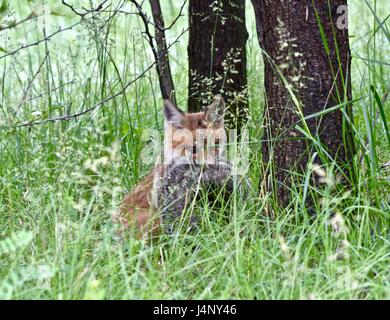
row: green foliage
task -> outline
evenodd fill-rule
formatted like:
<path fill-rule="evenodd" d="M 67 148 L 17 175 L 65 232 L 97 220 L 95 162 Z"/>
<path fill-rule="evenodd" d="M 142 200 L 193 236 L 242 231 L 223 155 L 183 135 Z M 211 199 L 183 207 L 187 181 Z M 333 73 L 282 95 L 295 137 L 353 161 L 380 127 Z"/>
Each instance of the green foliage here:
<path fill-rule="evenodd" d="M 0 241 L 0 257 L 4 260 L 4 255 L 8 255 L 12 253 L 16 253 L 20 252 L 24 249 L 30 245 L 33 237 L 33 232 L 22 231 L 13 234 L 5 239 Z M 11 299 L 15 290 L 19 289 L 24 283 L 23 279 L 19 272 L 20 267 L 16 269 L 10 268 L 7 273 L 0 278 L 0 299 Z"/>
<path fill-rule="evenodd" d="M 8 0 L 2 0 L 0 7 L 0 15 L 3 16 L 7 14 L 8 8 Z"/>
<path fill-rule="evenodd" d="M 9 237 L 5 239 L 0 241 L 0 256 L 4 254 L 8 254 L 12 252 L 14 252 L 20 249 L 24 248 L 31 243 L 33 236 L 32 232 L 22 231 L 21 232 L 13 234 Z"/>
<path fill-rule="evenodd" d="M 203 299 L 390 299 L 390 209 L 388 120 L 389 116 L 389 66 L 377 61 L 389 61 L 390 50 L 387 38 L 388 20 L 385 16 L 387 1 L 355 1 L 350 1 L 351 46 L 353 58 L 352 77 L 354 116 L 351 120 L 358 149 L 354 165 L 358 168 L 356 181 L 351 190 L 341 187 L 332 165 L 321 167 L 310 161 L 302 183 L 292 184 L 292 202 L 285 208 L 279 208 L 270 194 L 253 192 L 243 200 L 236 193 L 230 200 L 219 199 L 218 205 L 208 203 L 205 193 L 191 209 L 202 215 L 199 233 L 186 234 L 184 230 L 172 236 L 163 235 L 149 242 L 139 241 L 127 236 L 121 237 L 111 218 L 124 194 L 152 167 L 141 155 L 149 141 L 143 138 L 146 129 L 163 130 L 161 106 L 157 77 L 153 68 L 127 89 L 126 94 L 106 102 L 99 108 L 76 119 L 20 128 L 16 125 L 80 112 L 121 91 L 125 84 L 143 72 L 152 62 L 149 48 L 140 34 L 141 24 L 134 15 L 104 13 L 40 44 L 4 58 L 0 48 L 0 246 L 0 299 L 15 299 Z M 255 30 L 253 12 L 248 2 L 248 71 L 250 107 L 250 144 L 251 152 L 249 177 L 255 186 L 264 179 L 261 152 L 263 90 L 261 84 L 263 68 Z M 32 43 L 63 27 L 76 23 L 80 19 L 56 1 L 46 1 L 54 15 L 45 15 L 45 19 L 34 19 L 1 33 L 9 38 L 0 45 L 7 52 L 17 49 L 21 43 Z M 179 106 L 184 106 L 187 98 L 186 36 L 169 51 Z M 15 21 L 27 16 L 35 5 L 42 5 L 42 1 L 1 1 L 12 6 L 6 10 L 16 13 Z M 162 1 L 167 26 L 174 19 L 181 3 Z M 181 17 L 175 26 L 167 32 L 168 43 L 178 35 L 188 20 Z M 112 8 L 119 8 L 124 12 L 132 10 L 128 1 L 112 1 Z M 341 98 L 340 104 L 315 116 L 344 107 L 345 101 Z M 310 183 L 314 176 L 321 180 L 321 187 L 315 188 Z M 90 6 L 90 0 L 80 1 L 77 9 Z M 314 198 L 310 208 L 305 201 Z M 325 153 L 319 143 L 317 152 Z"/>

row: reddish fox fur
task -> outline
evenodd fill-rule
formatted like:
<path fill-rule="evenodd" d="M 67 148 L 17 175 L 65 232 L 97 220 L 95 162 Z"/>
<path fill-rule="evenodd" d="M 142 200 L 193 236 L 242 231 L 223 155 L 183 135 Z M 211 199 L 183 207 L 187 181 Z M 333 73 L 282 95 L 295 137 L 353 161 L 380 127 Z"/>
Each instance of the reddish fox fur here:
<path fill-rule="evenodd" d="M 185 154 L 190 154 L 194 161 L 198 161 L 202 151 L 197 144 L 199 137 L 199 129 L 205 129 L 208 133 L 208 137 L 212 136 L 217 147 L 213 149 L 212 153 L 208 152 L 207 161 L 213 161 L 216 157 L 220 157 L 222 154 L 217 141 L 221 139 L 225 139 L 224 123 L 223 118 L 225 105 L 221 96 L 217 96 L 211 105 L 207 107 L 204 112 L 192 113 L 184 113 L 175 106 L 168 100 L 164 100 L 164 116 L 165 120 L 164 135 L 164 154 L 163 163 L 156 166 L 153 171 L 143 178 L 124 199 L 121 204 L 118 213 L 115 218 L 116 221 L 121 223 L 126 227 L 134 230 L 134 234 L 136 238 L 146 238 L 152 235 L 157 235 L 161 230 L 161 218 L 158 210 L 156 198 L 159 191 L 160 182 L 164 174 L 164 168 Z"/>

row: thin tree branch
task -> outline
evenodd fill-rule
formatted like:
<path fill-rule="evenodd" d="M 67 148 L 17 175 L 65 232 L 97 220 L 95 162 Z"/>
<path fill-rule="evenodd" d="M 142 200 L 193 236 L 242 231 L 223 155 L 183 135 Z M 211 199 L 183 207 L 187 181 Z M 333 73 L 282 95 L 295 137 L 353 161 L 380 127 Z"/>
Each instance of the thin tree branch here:
<path fill-rule="evenodd" d="M 82 23 L 82 21 L 80 21 L 68 27 L 63 29 L 60 26 L 59 29 L 57 31 L 51 34 L 46 37 L 39 40 L 33 43 L 25 45 L 23 45 L 17 49 L 16 49 L 5 54 L 1 56 L 0 55 L 0 59 L 13 55 L 24 49 L 39 45 L 40 44 L 51 39 L 53 37 L 62 32 L 70 30 L 76 26 Z"/>
<path fill-rule="evenodd" d="M 104 4 L 109 0 L 104 0 L 103 2 L 98 5 L 95 9 L 87 9 L 83 7 L 81 8 L 86 11 L 86 13 L 98 12 L 99 11 L 103 10 L 103 8 Z"/>
<path fill-rule="evenodd" d="M 185 0 L 182 5 L 179 11 L 179 13 L 176 17 L 171 23 L 168 27 L 162 29 L 164 30 L 161 31 L 166 31 L 171 29 L 175 24 L 179 18 L 183 16 L 183 13 L 182 15 L 185 6 L 187 2 L 187 0 Z"/>
<path fill-rule="evenodd" d="M 95 8 L 91 9 L 87 9 L 83 7 L 81 8 L 86 12 L 78 12 L 73 6 L 69 4 L 64 0 L 62 0 L 62 4 L 66 6 L 74 13 L 79 16 L 83 19 L 87 14 L 98 12 L 102 10 L 104 5 L 108 0 L 105 0 L 101 3 Z"/>
<path fill-rule="evenodd" d="M 16 109 L 17 110 L 19 110 L 21 106 L 22 106 L 26 99 L 28 92 L 30 89 L 34 81 L 41 71 L 42 68 L 48 57 L 48 53 L 47 52 L 43 60 L 39 66 L 36 72 L 32 78 L 29 82 L 23 94 L 22 98 L 19 103 Z"/>
<path fill-rule="evenodd" d="M 5 30 L 14 28 L 19 25 L 30 20 L 35 18 L 39 16 L 34 12 L 31 12 L 27 17 L 21 20 L 16 22 L 12 22 L 7 25 L 1 26 L 0 27 L 0 31 L 4 31 Z"/>
<path fill-rule="evenodd" d="M 44 92 L 36 96 L 29 98 L 31 99 L 26 100 L 26 102 L 30 102 L 30 101 L 43 97 L 43 96 L 58 90 L 68 85 L 76 83 L 75 82 L 75 80 L 73 80 L 68 82 L 67 82 L 54 88 L 49 91 Z"/>
<path fill-rule="evenodd" d="M 144 25 L 144 31 L 145 37 L 148 42 L 153 54 L 155 61 L 157 61 L 159 55 L 154 43 L 154 39 L 150 31 L 149 26 L 149 18 L 146 14 L 142 9 L 141 5 L 135 0 L 130 0 L 130 2 L 134 4 Z M 161 94 L 164 99 L 169 99 L 171 95 L 171 91 L 166 91 L 166 90 L 159 63 L 156 63 L 156 69 L 158 76 Z"/>
<path fill-rule="evenodd" d="M 165 52 L 162 57 L 158 62 L 158 67 L 160 71 L 160 85 L 164 99 L 169 98 L 176 106 L 176 100 L 173 80 L 170 67 L 169 58 L 166 45 L 166 38 L 165 34 L 164 21 L 161 8 L 160 1 L 158 0 L 149 0 L 152 12 L 153 19 L 155 27 L 155 39 L 157 46 L 157 52 L 161 57 L 161 53 Z"/>
<path fill-rule="evenodd" d="M 179 18 L 184 16 L 183 14 L 184 8 L 187 2 L 187 0 L 185 0 L 182 5 L 180 9 L 178 14 L 170 24 L 168 27 L 162 28 L 153 22 L 149 20 L 149 23 L 153 25 L 154 27 L 159 29 L 161 31 L 166 31 L 172 29 L 173 26 L 175 25 Z M 117 13 L 128 15 L 139 15 L 139 12 L 131 12 L 122 10 L 118 10 Z M 109 10 L 104 10 L 104 12 L 112 12 Z"/>
<path fill-rule="evenodd" d="M 127 83 L 120 91 L 113 95 L 104 99 L 93 106 L 89 108 L 74 114 L 55 117 L 39 121 L 31 122 L 33 121 L 27 121 L 20 124 L 15 127 L 28 127 L 30 128 L 36 125 L 45 124 L 45 123 L 61 121 L 75 119 L 79 117 L 95 110 L 102 106 L 111 100 L 112 100 L 125 93 L 128 88 L 134 83 L 141 78 L 156 65 L 159 59 L 167 53 L 162 51 L 161 56 L 157 56 L 157 57 L 142 73 L 132 80 Z M 174 42 L 173 42 L 167 46 L 167 51 L 176 43 L 180 40 L 180 38 L 188 31 L 188 27 L 181 32 Z"/>

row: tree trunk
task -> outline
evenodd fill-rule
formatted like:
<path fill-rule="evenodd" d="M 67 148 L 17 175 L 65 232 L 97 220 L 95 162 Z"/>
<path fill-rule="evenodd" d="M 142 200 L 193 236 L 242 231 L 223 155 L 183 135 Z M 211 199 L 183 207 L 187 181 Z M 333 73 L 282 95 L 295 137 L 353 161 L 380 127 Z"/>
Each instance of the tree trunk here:
<path fill-rule="evenodd" d="M 227 103 L 227 123 L 232 126 L 236 123 L 239 128 L 247 116 L 247 97 L 246 90 L 247 84 L 246 61 L 246 43 L 248 36 L 245 24 L 245 0 L 217 0 L 189 0 L 189 43 L 188 47 L 189 67 L 189 87 L 188 110 L 192 112 L 199 111 L 204 106 L 211 102 L 213 95 L 221 94 Z"/>
<path fill-rule="evenodd" d="M 279 203 L 285 204 L 290 200 L 289 188 L 292 177 L 289 171 L 301 172 L 306 169 L 308 160 L 312 153 L 318 151 L 310 139 L 297 129 L 297 125 L 305 129 L 301 115 L 308 116 L 326 109 L 351 100 L 351 89 L 350 70 L 351 60 L 347 26 L 342 15 L 342 6 L 347 4 L 347 0 L 321 1 L 280 1 L 252 0 L 256 18 L 257 29 L 260 46 L 264 50 L 266 103 L 265 112 L 265 135 L 263 147 L 264 162 L 272 161 L 274 173 L 268 172 L 270 183 L 266 186 L 268 190 L 277 191 Z M 339 172 L 348 173 L 347 162 L 352 158 L 354 151 L 352 131 L 339 108 L 327 114 L 306 120 L 310 133 L 325 149 L 327 154 L 343 169 Z M 352 105 L 348 102 L 343 108 L 352 120 Z M 332 159 L 316 158 L 315 163 L 323 163 L 332 161 Z"/>
<path fill-rule="evenodd" d="M 165 31 L 165 26 L 160 4 L 160 0 L 149 0 L 151 7 L 154 25 L 155 25 L 155 38 L 157 46 L 157 51 L 158 57 L 157 62 L 159 74 L 160 86 L 161 91 L 164 99 L 170 99 L 176 106 L 176 100 L 173 81 L 170 68 L 168 53 L 166 42 Z"/>

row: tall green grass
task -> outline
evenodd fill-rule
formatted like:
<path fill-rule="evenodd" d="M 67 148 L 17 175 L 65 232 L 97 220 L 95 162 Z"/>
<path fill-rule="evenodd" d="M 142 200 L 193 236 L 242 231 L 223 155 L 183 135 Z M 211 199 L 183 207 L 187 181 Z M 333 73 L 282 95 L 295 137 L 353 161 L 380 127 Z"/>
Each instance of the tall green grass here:
<path fill-rule="evenodd" d="M 113 17 L 108 13 L 87 21 L 40 44 L 1 59 L 1 55 L 36 41 L 79 20 L 56 1 L 45 1 L 52 13 L 0 33 L 0 294 L 0 298 L 103 299 L 156 298 L 187 299 L 252 298 L 263 299 L 371 299 L 390 298 L 390 264 L 389 129 L 389 4 L 385 1 L 350 1 L 351 46 L 353 58 L 352 73 L 354 105 L 354 129 L 357 148 L 357 177 L 352 192 L 339 187 L 333 166 L 319 167 L 310 161 L 302 183 L 292 184 L 292 202 L 285 208 L 278 207 L 270 193 L 253 192 L 244 200 L 237 194 L 219 207 L 208 203 L 203 193 L 194 210 L 202 215 L 199 232 L 187 234 L 183 231 L 170 236 L 164 235 L 149 242 L 120 237 L 110 217 L 125 193 L 152 168 L 153 162 L 145 162 L 141 153 L 147 143 L 143 138 L 144 129 L 162 129 L 161 101 L 156 74 L 153 68 L 130 87 L 123 95 L 76 119 L 20 128 L 18 124 L 79 112 L 122 90 L 126 83 L 143 72 L 154 60 L 141 34 L 142 25 L 136 16 L 122 13 Z M 249 122 L 251 156 L 249 176 L 255 186 L 263 178 L 260 143 L 262 132 L 260 127 L 264 94 L 260 81 L 262 77 L 262 60 L 256 36 L 252 7 L 248 4 L 248 69 L 251 118 Z M 179 105 L 184 108 L 187 100 L 186 34 L 169 52 Z M 2 1 L 10 5 L 1 14 L 1 25 L 25 17 L 44 1 L 26 1 Z M 173 1 L 162 1 L 167 26 L 178 13 L 180 4 Z M 171 43 L 187 24 L 187 17 L 182 17 L 166 35 Z M 112 1 L 112 10 L 132 11 L 126 1 Z M 309 182 L 314 174 L 322 176 L 323 186 L 315 189 Z M 304 201 L 310 196 L 314 203 L 309 209 Z"/>

